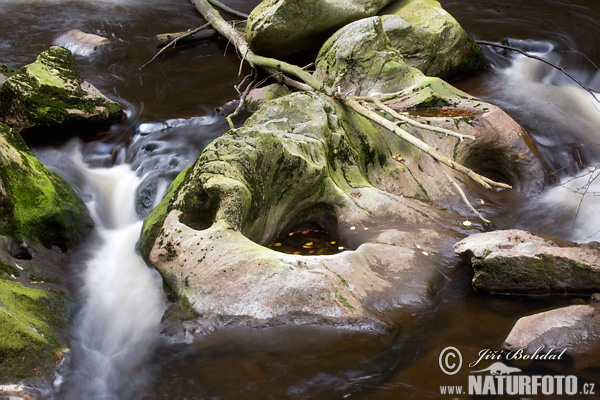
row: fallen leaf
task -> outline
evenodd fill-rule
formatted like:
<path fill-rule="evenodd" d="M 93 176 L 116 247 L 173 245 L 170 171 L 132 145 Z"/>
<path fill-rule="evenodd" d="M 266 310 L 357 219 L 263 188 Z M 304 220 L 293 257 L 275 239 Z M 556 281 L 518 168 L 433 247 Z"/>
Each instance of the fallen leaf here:
<path fill-rule="evenodd" d="M 311 230 L 305 230 L 301 232 L 303 233 L 301 234 L 305 235 L 311 232 L 309 231 Z"/>
<path fill-rule="evenodd" d="M 399 162 L 404 163 L 405 161 L 402 155 L 398 154 L 392 157 L 395 161 Z"/>
<path fill-rule="evenodd" d="M 283 244 L 278 242 L 276 243 L 274 243 L 273 246 L 278 247 L 279 247 Z"/>
<path fill-rule="evenodd" d="M 350 196 L 357 198 L 359 198 L 363 195 L 359 192 L 354 192 L 350 194 L 352 195 Z"/>

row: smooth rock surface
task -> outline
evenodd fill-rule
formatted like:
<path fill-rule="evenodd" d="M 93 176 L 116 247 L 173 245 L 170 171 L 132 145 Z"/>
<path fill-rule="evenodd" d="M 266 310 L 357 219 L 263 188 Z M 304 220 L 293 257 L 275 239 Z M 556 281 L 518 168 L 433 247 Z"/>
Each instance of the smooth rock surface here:
<path fill-rule="evenodd" d="M 578 368 L 596 367 L 600 366 L 600 361 L 597 356 L 600 349 L 600 305 L 596 304 L 576 305 L 556 309 L 520 318 L 510 332 L 503 345 L 503 350 L 510 351 L 523 349 L 525 354 L 532 354 L 543 346 L 542 354 L 551 349 L 555 349 L 554 353 L 559 353 L 566 349 L 565 355 L 574 359 L 575 363 Z"/>
<path fill-rule="evenodd" d="M 455 251 L 471 262 L 475 271 L 473 286 L 477 289 L 489 292 L 524 294 L 566 294 L 592 293 L 600 291 L 600 249 L 591 245 L 583 245 L 555 238 L 546 237 L 519 230 L 504 230 L 475 234 L 462 240 L 455 245 Z"/>

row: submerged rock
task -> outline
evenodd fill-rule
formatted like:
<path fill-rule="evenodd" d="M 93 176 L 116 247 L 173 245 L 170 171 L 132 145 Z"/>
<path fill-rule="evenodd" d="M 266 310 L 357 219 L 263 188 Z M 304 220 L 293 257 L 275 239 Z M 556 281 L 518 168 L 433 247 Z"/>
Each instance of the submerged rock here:
<path fill-rule="evenodd" d="M 55 39 L 54 43 L 58 46 L 63 47 L 71 51 L 73 54 L 81 56 L 89 56 L 99 51 L 107 46 L 111 42 L 107 38 L 97 35 L 84 32 L 78 29 L 72 29 L 62 34 Z"/>
<path fill-rule="evenodd" d="M 54 46 L 39 55 L 36 61 L 19 69 L 7 79 L 0 87 L 0 119 L 13 128 L 19 131 L 32 128 L 37 129 L 37 134 L 42 134 L 42 128 L 61 126 L 77 123 L 99 124 L 119 121 L 122 117 L 122 109 L 119 103 L 110 100 L 89 83 L 80 79 L 73 56 L 69 50 Z"/>
<path fill-rule="evenodd" d="M 273 57 L 284 57 L 300 53 L 312 49 L 316 49 L 336 30 L 353 21 L 374 15 L 393 0 L 338 1 L 334 0 L 265 0 L 253 9 L 248 19 L 246 30 L 247 40 L 252 50 L 261 55 Z"/>
<path fill-rule="evenodd" d="M 558 354 L 565 350 L 564 355 L 572 359 L 572 363 L 578 368 L 599 367 L 600 363 L 597 355 L 600 350 L 600 305 L 596 304 L 588 305 L 575 305 L 556 309 L 520 318 L 510 332 L 503 345 L 503 350 L 512 351 L 523 349 L 524 354 L 532 355 L 536 352 L 541 355 L 553 349 L 552 354 Z M 560 361 L 553 363 L 560 365 Z M 562 362 L 570 364 L 567 360 Z M 571 367 L 569 372 L 573 372 Z"/>
<path fill-rule="evenodd" d="M 498 293 L 533 294 L 569 294 L 592 293 L 600 291 L 600 249 L 592 245 L 579 244 L 559 239 L 546 237 L 519 230 L 504 230 L 475 234 L 470 236 L 455 244 L 455 251 L 471 262 L 475 271 L 473 286 L 482 291 Z"/>

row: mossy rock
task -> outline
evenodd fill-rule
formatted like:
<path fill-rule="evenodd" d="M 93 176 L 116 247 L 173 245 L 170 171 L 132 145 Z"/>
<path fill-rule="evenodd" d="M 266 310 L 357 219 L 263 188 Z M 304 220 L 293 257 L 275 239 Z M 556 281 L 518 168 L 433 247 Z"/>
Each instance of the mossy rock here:
<path fill-rule="evenodd" d="M 443 79 L 451 79 L 470 74 L 485 66 L 485 58 L 480 48 L 453 17 L 443 9 L 439 2 L 434 0 L 398 0 L 385 9 L 382 18 L 383 27 L 392 47 L 401 53 L 405 62 L 409 65 L 422 71 L 425 75 L 439 77 Z"/>
<path fill-rule="evenodd" d="M 526 294 L 538 295 L 547 294 L 590 294 L 600 291 L 600 252 L 592 246 L 572 242 L 519 230 L 501 230 L 472 235 L 455 244 L 455 250 L 469 261 L 474 268 L 473 287 L 483 291 L 497 293 Z"/>
<path fill-rule="evenodd" d="M 380 9 L 389 4 L 391 0 L 357 0 L 340 2 L 336 0 L 264 0 L 250 14 L 246 29 L 247 40 L 252 50 L 259 54 L 272 57 L 284 57 L 312 50 L 317 50 L 327 38 L 338 29 L 351 22 L 366 17 L 375 15 Z"/>
<path fill-rule="evenodd" d="M 0 119 L 10 126 L 20 131 L 32 128 L 39 128 L 81 123 L 96 124 L 115 122 L 122 118 L 122 109 L 119 103 L 110 100 L 89 83 L 81 80 L 73 56 L 70 51 L 61 47 L 53 46 L 38 56 L 35 62 L 19 69 L 9 77 L 0 87 Z"/>
<path fill-rule="evenodd" d="M 46 247 L 57 246 L 66 251 L 74 246 L 93 229 L 93 223 L 83 202 L 63 178 L 43 165 L 29 150 L 20 135 L 6 125 L 0 123 L 0 210 L 0 234 L 10 236 L 17 240 L 29 240 L 41 243 Z"/>
<path fill-rule="evenodd" d="M 53 369 L 62 357 L 62 351 L 67 347 L 61 340 L 59 330 L 66 330 L 69 308 L 62 296 L 40 289 L 29 288 L 19 283 L 8 280 L 0 274 L 0 371 L 1 383 L 18 382 L 23 379 L 28 379 L 46 376 L 49 370 Z"/>
<path fill-rule="evenodd" d="M 384 92 L 397 92 L 416 83 L 426 77 L 418 69 L 411 67 L 405 63 L 400 53 L 390 47 L 389 41 L 384 32 L 380 17 L 370 17 L 349 24 L 332 35 L 322 47 L 317 57 L 315 75 L 327 85 L 337 91 L 338 89 L 345 93 L 356 95 L 368 95 Z"/>

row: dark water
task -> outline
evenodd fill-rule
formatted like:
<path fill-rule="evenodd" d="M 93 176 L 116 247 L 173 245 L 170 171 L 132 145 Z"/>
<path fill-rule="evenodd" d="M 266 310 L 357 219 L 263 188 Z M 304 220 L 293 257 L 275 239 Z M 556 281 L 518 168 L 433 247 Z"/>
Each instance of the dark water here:
<path fill-rule="evenodd" d="M 445 376 L 438 367 L 439 351 L 450 345 L 460 349 L 465 359 L 474 359 L 482 348 L 498 350 L 518 317 L 570 303 L 570 298 L 532 298 L 484 296 L 471 290 L 469 269 L 458 264 L 451 279 L 439 288 L 431 307 L 414 314 L 410 321 L 400 321 L 390 334 L 376 336 L 328 329 L 285 327 L 261 330 L 224 329 L 207 334 L 191 344 L 171 343 L 165 337 L 138 373 L 144 380 L 130 376 L 131 386 L 115 392 L 114 397 L 128 398 L 219 399 L 407 399 L 452 398 L 439 392 L 439 385 L 465 385 L 467 375 Z M 50 45 L 61 32 L 75 28 L 109 37 L 112 43 L 107 50 L 90 58 L 78 58 L 82 76 L 113 98 L 127 104 L 128 120 L 112 128 L 108 135 L 82 144 L 83 159 L 92 166 L 110 167 L 115 163 L 129 163 L 146 178 L 138 191 L 139 213 L 143 215 L 151 206 L 155 189 L 193 161 L 202 147 L 226 130 L 226 124 L 215 108 L 236 97 L 233 85 L 239 82 L 239 60 L 230 49 L 224 57 L 224 43 L 209 42 L 170 52 L 140 72 L 139 68 L 154 54 L 153 34 L 181 31 L 204 24 L 191 5 L 184 0 L 142 1 L 57 1 L 25 2 L 0 0 L 0 60 L 14 69 L 28 62 Z M 516 66 L 513 54 L 485 48 L 494 67 L 479 76 L 455 84 L 462 89 L 503 107 L 528 130 L 559 179 L 573 176 L 600 161 L 598 112 L 592 101 L 554 70 L 524 62 Z M 600 64 L 600 1 L 441 1 L 474 38 L 494 41 L 509 40 L 511 44 L 538 52 L 567 68 L 585 84 L 600 89 L 600 77 L 595 66 Z M 514 226 L 551 231 L 571 238 L 574 230 L 555 226 L 557 217 L 569 219 L 564 209 L 567 195 L 559 193 L 544 203 L 544 198 L 526 199 L 517 194 L 489 197 L 490 215 L 499 227 Z M 69 176 L 69 166 L 62 163 L 60 151 L 38 148 L 35 154 Z M 64 385 L 85 386 L 86 382 L 69 382 L 69 371 L 56 398 L 70 392 Z M 238 9 L 249 11 L 257 1 L 227 1 Z M 599 371 L 576 371 L 583 378 L 600 383 Z M 588 206 L 594 217 L 600 208 L 596 201 Z M 544 209 L 544 219 L 533 214 L 533 209 Z"/>

